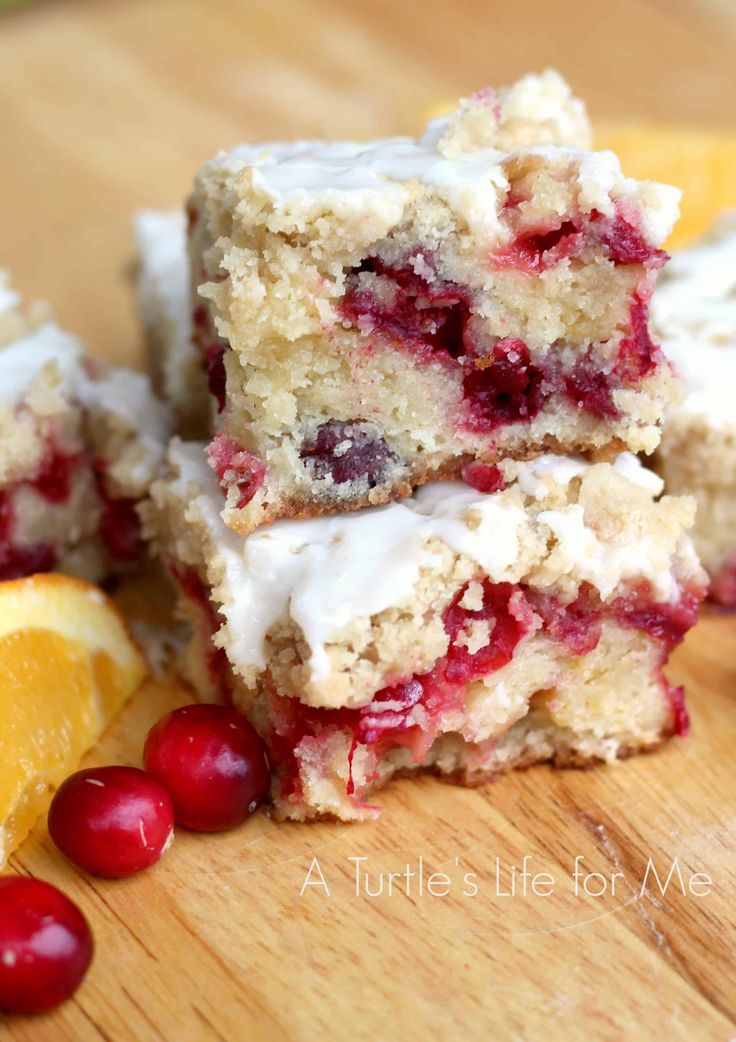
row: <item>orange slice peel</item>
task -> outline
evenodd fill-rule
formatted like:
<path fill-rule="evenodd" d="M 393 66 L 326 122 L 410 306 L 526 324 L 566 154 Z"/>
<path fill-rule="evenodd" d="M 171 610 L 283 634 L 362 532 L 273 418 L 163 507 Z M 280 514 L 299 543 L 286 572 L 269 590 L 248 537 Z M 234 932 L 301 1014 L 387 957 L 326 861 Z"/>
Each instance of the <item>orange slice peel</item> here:
<path fill-rule="evenodd" d="M 44 811 L 55 788 L 74 769 L 147 674 L 146 662 L 113 603 L 100 589 L 88 583 L 61 575 L 45 574 L 0 584 L 0 868 L 30 830 L 38 816 Z"/>

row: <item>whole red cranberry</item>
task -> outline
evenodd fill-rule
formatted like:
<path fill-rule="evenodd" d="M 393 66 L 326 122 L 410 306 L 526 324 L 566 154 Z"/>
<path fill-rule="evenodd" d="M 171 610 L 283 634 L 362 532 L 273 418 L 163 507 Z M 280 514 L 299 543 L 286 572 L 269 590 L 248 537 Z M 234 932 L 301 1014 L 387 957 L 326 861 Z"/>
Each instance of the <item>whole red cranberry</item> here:
<path fill-rule="evenodd" d="M 243 716 L 231 708 L 219 705 L 195 704 L 176 709 L 165 716 L 149 731 L 144 750 L 145 769 L 160 780 L 171 796 L 177 823 L 197 831 L 214 832 L 231 828 L 243 822 L 267 796 L 270 788 L 270 772 L 264 745 L 256 732 Z"/>
<path fill-rule="evenodd" d="M 329 476 L 337 485 L 364 479 L 372 489 L 384 480 L 389 466 L 398 459 L 386 443 L 370 425 L 359 419 L 345 421 L 333 419 L 321 424 L 313 436 L 304 442 L 300 451 L 300 457 L 308 464 L 312 474 L 317 479 L 323 479 Z"/>
<path fill-rule="evenodd" d="M 93 940 L 87 921 L 75 904 L 53 885 L 35 879 L 6 876 L 0 878 L 0 1010 L 9 1013 L 35 1014 L 50 1010 L 70 997 L 80 984 L 91 962 L 93 954 Z"/>
<path fill-rule="evenodd" d="M 137 768 L 122 766 L 109 766 L 78 771 L 65 780 L 54 797 L 50 807 L 48 819 L 49 833 L 59 849 L 74 864 L 93 875 L 112 878 L 130 876 L 156 863 L 167 850 L 173 838 L 174 815 L 170 797 L 162 785 L 154 778 Z"/>

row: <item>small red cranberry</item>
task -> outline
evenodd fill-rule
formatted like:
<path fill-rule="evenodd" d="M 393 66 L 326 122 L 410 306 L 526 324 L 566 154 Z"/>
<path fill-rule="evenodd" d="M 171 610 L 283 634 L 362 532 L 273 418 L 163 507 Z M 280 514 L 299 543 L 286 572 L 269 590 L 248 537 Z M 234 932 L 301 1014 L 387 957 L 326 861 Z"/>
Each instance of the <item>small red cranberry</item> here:
<path fill-rule="evenodd" d="M 36 1014 L 52 1009 L 70 997 L 80 984 L 91 962 L 93 954 L 93 940 L 87 921 L 75 904 L 53 885 L 35 879 L 7 876 L 0 878 L 0 1009 L 7 1013 Z"/>
<path fill-rule="evenodd" d="M 257 733 L 243 716 L 231 708 L 219 705 L 195 704 L 182 707 L 167 714 L 149 731 L 144 750 L 144 767 L 165 786 L 172 799 L 177 823 L 196 831 L 213 832 L 229 829 L 243 822 L 267 796 L 270 788 L 270 771 L 264 745 Z"/>
<path fill-rule="evenodd" d="M 506 486 L 503 474 L 497 466 L 490 465 L 475 461 L 465 465 L 462 469 L 461 475 L 466 484 L 480 492 L 489 494 L 504 490 Z"/>
<path fill-rule="evenodd" d="M 170 797 L 162 785 L 154 778 L 139 769 L 125 766 L 109 766 L 78 771 L 63 782 L 52 802 L 48 817 L 49 833 L 59 849 L 71 862 L 92 875 L 114 878 L 130 876 L 156 863 L 167 850 L 173 838 L 174 815 Z"/>
<path fill-rule="evenodd" d="M 372 488 L 384 481 L 388 467 L 398 459 L 386 443 L 370 426 L 360 419 L 344 421 L 333 419 L 321 424 L 312 438 L 305 440 L 300 451 L 300 457 L 308 464 L 312 474 L 317 479 L 323 479 L 329 476 L 338 485 L 363 479 Z"/>
<path fill-rule="evenodd" d="M 207 449 L 208 462 L 219 478 L 221 486 L 226 490 L 230 484 L 235 484 L 240 492 L 240 497 L 236 505 L 238 510 L 242 509 L 251 501 L 263 484 L 266 476 L 266 468 L 261 460 L 245 450 L 233 439 L 222 433 L 217 433 Z"/>
<path fill-rule="evenodd" d="M 486 359 L 476 362 L 476 368 L 468 372 L 463 379 L 463 395 L 469 408 L 471 429 L 481 432 L 490 432 L 506 424 L 532 421 L 543 408 L 550 392 L 544 372 L 532 362 L 529 349 L 523 341 L 515 338 L 506 338 L 498 341 L 491 355 Z"/>

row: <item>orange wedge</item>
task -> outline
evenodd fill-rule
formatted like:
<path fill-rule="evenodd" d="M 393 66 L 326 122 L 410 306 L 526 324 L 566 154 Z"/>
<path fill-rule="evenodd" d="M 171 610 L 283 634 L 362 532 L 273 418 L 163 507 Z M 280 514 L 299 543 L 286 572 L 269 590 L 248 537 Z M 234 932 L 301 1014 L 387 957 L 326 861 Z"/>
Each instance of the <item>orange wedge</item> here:
<path fill-rule="evenodd" d="M 146 675 L 146 663 L 114 605 L 102 591 L 91 584 L 61 575 L 45 574 L 0 584 L 0 868 L 44 810 L 55 787 L 70 773 Z"/>

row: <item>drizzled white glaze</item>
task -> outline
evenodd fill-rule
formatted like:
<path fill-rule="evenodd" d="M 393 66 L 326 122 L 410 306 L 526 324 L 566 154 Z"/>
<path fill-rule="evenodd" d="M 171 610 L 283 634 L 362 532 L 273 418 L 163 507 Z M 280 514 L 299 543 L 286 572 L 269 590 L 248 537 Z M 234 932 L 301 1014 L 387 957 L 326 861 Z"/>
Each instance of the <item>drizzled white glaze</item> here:
<path fill-rule="evenodd" d="M 83 370 L 78 373 L 76 388 L 77 398 L 93 417 L 97 412 L 115 417 L 124 428 L 135 433 L 137 443 L 141 451 L 136 465 L 129 461 L 132 470 L 130 478 L 143 487 L 152 479 L 155 469 L 162 458 L 165 445 L 170 433 L 170 419 L 167 408 L 153 396 L 147 376 L 122 367 L 111 367 L 103 370 L 100 375 L 92 378 Z"/>
<path fill-rule="evenodd" d="M 360 209 L 373 200 L 376 205 L 401 207 L 408 197 L 412 180 L 437 190 L 454 210 L 471 225 L 497 226 L 496 212 L 509 187 L 503 168 L 511 154 L 485 148 L 450 160 L 437 152 L 433 143 L 436 131 L 430 137 L 385 139 L 372 142 L 304 143 L 288 145 L 241 146 L 213 161 L 226 166 L 231 172 L 247 166 L 252 168 L 253 183 L 269 195 L 276 204 L 293 207 L 295 203 Z M 618 159 L 612 152 L 582 152 L 572 148 L 548 146 L 524 149 L 526 155 L 540 155 L 550 160 L 567 155 L 576 162 L 581 204 L 585 211 L 597 210 L 610 215 L 614 211 L 610 193 L 617 187 L 624 194 L 635 192 L 638 184 L 622 175 Z M 679 190 L 660 184 L 652 189 L 652 207 L 643 211 L 643 229 L 652 245 L 659 245 L 671 231 L 678 213 Z"/>
<path fill-rule="evenodd" d="M 443 142 L 464 117 L 464 104 L 454 113 L 430 122 L 423 136 L 416 140 L 404 136 L 365 142 L 304 142 L 240 146 L 215 158 L 210 165 L 234 175 L 248 168 L 253 185 L 270 197 L 276 210 L 298 211 L 305 215 L 325 208 L 348 213 L 375 206 L 397 221 L 415 183 L 435 189 L 451 208 L 472 227 L 490 236 L 499 227 L 498 210 L 509 188 L 504 166 L 514 155 L 537 155 L 570 161 L 578 184 L 580 205 L 585 213 L 595 209 L 610 216 L 614 209 L 612 191 L 623 197 L 638 194 L 642 186 L 622 175 L 618 159 L 611 153 L 583 151 L 566 145 L 527 147 L 513 153 L 493 147 L 496 129 L 502 135 L 504 124 L 518 120 L 531 127 L 547 123 L 557 127 L 555 136 L 535 139 L 567 142 L 584 116 L 580 103 L 570 97 L 566 84 L 555 74 L 525 77 L 499 96 L 499 106 L 487 105 L 487 125 L 474 136 L 468 136 L 461 151 L 443 149 Z M 679 190 L 649 183 L 642 213 L 642 229 L 652 245 L 659 245 L 669 233 L 678 214 Z"/>
<path fill-rule="evenodd" d="M 408 600 L 423 568 L 437 566 L 443 545 L 471 559 L 494 581 L 520 581 L 528 564 L 529 545 L 537 547 L 536 554 L 546 556 L 548 538 L 558 537 L 550 555 L 550 565 L 560 576 L 574 573 L 597 587 L 605 599 L 621 581 L 633 577 L 650 579 L 657 595 L 666 600 L 674 591 L 669 548 L 651 546 L 624 534 L 603 539 L 586 527 L 580 506 L 548 510 L 536 521 L 512 492 L 484 495 L 459 482 L 442 482 L 423 486 L 409 499 L 363 511 L 309 520 L 281 521 L 240 538 L 220 520 L 223 496 L 205 461 L 202 446 L 175 441 L 168 454 L 180 477 L 172 485 L 179 498 L 204 520 L 222 571 L 215 594 L 225 620 L 223 639 L 235 669 L 265 668 L 264 639 L 274 623 L 291 618 L 300 628 L 310 651 L 309 665 L 315 682 L 327 677 L 330 667 L 326 648 L 354 620 L 372 616 Z M 526 465 L 525 483 L 546 478 L 565 485 L 589 465 L 581 461 L 549 456 Z M 632 457 L 623 467 L 632 472 L 637 464 Z M 522 542 L 528 559 L 522 560 Z"/>
<path fill-rule="evenodd" d="M 533 460 L 515 463 L 509 468 L 515 477 L 519 487 L 524 494 L 540 501 L 548 496 L 548 487 L 544 479 L 549 476 L 558 484 L 566 486 L 585 469 L 586 463 L 581 459 L 573 457 L 563 457 L 550 454 L 545 454 Z"/>
<path fill-rule="evenodd" d="M 175 332 L 176 342 L 181 353 L 186 354 L 190 350 L 191 322 L 189 296 L 189 270 L 186 242 L 186 217 L 182 211 L 155 211 L 148 210 L 137 213 L 134 220 L 134 229 L 138 254 L 140 261 L 139 286 L 145 290 L 141 294 L 143 305 L 151 311 L 150 324 L 168 323 Z M 151 293 L 144 292 L 149 287 L 155 287 L 156 307 L 161 309 L 162 315 L 155 313 L 151 301 Z"/>
<path fill-rule="evenodd" d="M 517 483 L 524 494 L 541 501 L 548 495 L 548 489 L 544 480 L 545 476 L 550 476 L 557 484 L 568 485 L 570 481 L 582 474 L 589 464 L 579 458 L 545 454 L 532 460 L 514 463 L 512 467 Z M 629 452 L 621 452 L 611 464 L 613 470 L 633 483 L 648 490 L 655 497 L 662 493 L 664 486 L 663 479 L 643 465 L 636 455 Z"/>
<path fill-rule="evenodd" d="M 52 322 L 48 322 L 30 334 L 0 349 L 0 400 L 14 405 L 22 398 L 37 375 L 49 364 L 55 364 L 58 373 L 63 385 L 68 388 L 75 383 L 81 371 L 81 363 L 84 352 L 79 340 L 65 332 Z"/>
<path fill-rule="evenodd" d="M 550 561 L 555 569 L 563 573 L 574 573 L 579 582 L 587 582 L 598 590 L 602 599 L 607 600 L 614 592 L 622 579 L 629 579 L 639 576 L 650 581 L 655 597 L 662 601 L 668 601 L 676 589 L 671 572 L 670 549 L 663 547 L 659 539 L 647 537 L 634 537 L 629 533 L 604 539 L 586 525 L 583 506 L 572 504 L 562 509 L 541 512 L 537 519 L 549 527 L 558 542 L 551 552 Z"/>
<path fill-rule="evenodd" d="M 637 456 L 629 452 L 622 452 L 615 460 L 612 465 L 615 471 L 633 483 L 648 490 L 655 498 L 663 492 L 665 483 L 659 475 L 642 464 Z"/>
<path fill-rule="evenodd" d="M 160 460 L 169 431 L 169 421 L 167 409 L 152 394 L 147 378 L 126 368 L 96 362 L 91 372 L 86 364 L 83 343 L 50 320 L 29 334 L 0 349 L 0 401 L 15 407 L 22 400 L 39 374 L 46 369 L 54 373 L 62 393 L 88 410 L 92 416 L 103 413 L 116 418 L 124 428 L 135 433 L 142 452 L 139 461 L 142 473 L 131 475 L 143 483 L 151 477 L 151 470 Z"/>
<path fill-rule="evenodd" d="M 674 254 L 655 291 L 652 302 L 652 321 L 666 354 L 675 365 L 688 387 L 689 394 L 682 408 L 686 412 L 703 415 L 716 426 L 736 425 L 736 211 L 722 215 L 709 234 L 697 244 Z"/>

